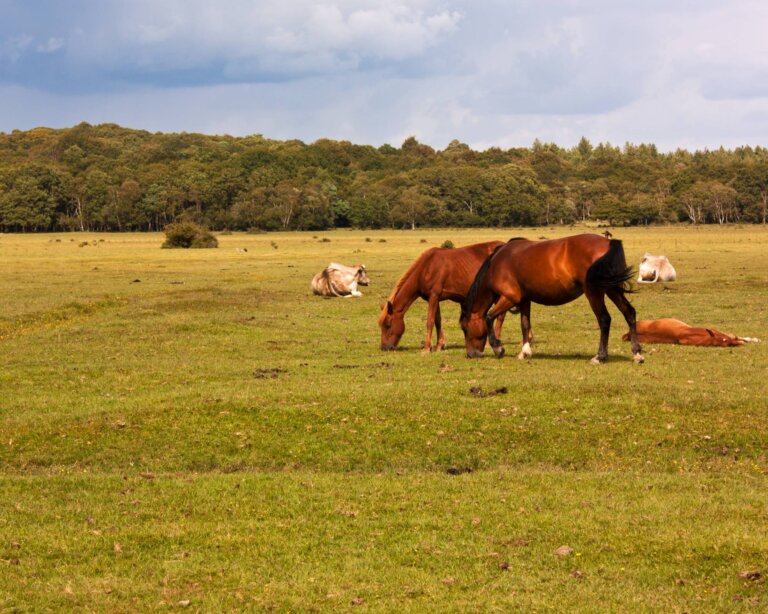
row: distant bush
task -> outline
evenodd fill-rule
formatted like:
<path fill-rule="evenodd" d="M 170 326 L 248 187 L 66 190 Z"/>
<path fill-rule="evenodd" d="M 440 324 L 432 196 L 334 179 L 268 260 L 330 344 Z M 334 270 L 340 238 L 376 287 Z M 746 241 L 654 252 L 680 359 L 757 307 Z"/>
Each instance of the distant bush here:
<path fill-rule="evenodd" d="M 166 240 L 161 247 L 165 248 L 214 248 L 218 247 L 218 240 L 205 228 L 193 222 L 181 222 L 166 226 L 165 230 Z"/>
<path fill-rule="evenodd" d="M 453 249 L 454 247 L 454 245 L 452 241 L 450 240 L 445 240 L 441 245 L 442 248 Z"/>

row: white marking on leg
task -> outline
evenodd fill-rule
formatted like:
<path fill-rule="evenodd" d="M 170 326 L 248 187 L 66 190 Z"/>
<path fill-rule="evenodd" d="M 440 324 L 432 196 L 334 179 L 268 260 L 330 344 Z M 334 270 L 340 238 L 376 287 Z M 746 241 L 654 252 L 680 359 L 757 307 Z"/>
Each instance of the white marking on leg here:
<path fill-rule="evenodd" d="M 522 360 L 532 357 L 532 352 L 531 348 L 530 343 L 526 341 L 523 345 L 521 351 L 518 355 L 518 359 Z"/>

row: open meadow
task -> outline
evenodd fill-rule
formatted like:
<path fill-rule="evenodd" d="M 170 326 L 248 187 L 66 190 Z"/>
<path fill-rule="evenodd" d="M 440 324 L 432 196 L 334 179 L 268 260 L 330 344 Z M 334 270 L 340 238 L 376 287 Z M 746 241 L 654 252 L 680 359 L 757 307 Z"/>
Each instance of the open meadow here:
<path fill-rule="evenodd" d="M 0 234 L 0 612 L 67 611 L 126 612 L 183 608 L 194 611 L 511 612 L 758 612 L 768 608 L 768 232 L 763 226 L 612 229 L 635 269 L 644 251 L 667 255 L 678 271 L 678 282 L 639 286 L 630 298 L 641 319 L 670 317 L 764 340 L 735 349 L 645 345 L 646 364 L 633 364 L 622 317 L 610 302 L 613 323 L 607 364 L 591 365 L 599 339 L 598 325 L 584 297 L 562 307 L 533 306 L 534 358 L 519 362 L 519 318 L 509 314 L 502 334 L 508 357 L 467 360 L 455 303 L 442 303 L 448 350 L 422 356 L 426 304 L 419 300 L 408 313 L 400 351 L 380 352 L 377 313 L 399 276 L 422 250 L 450 239 L 456 246 L 507 237 L 556 238 L 585 228 L 317 232 L 219 235 L 219 249 L 160 250 L 163 234 Z M 311 295 L 310 278 L 331 261 L 366 264 L 372 282 L 359 299 L 325 299 Z"/>

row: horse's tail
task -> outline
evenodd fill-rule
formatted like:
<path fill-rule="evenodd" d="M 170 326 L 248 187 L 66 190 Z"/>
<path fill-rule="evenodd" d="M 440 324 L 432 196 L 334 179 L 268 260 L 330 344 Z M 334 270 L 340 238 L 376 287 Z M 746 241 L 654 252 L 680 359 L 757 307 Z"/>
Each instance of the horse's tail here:
<path fill-rule="evenodd" d="M 503 244 L 498 246 L 489 254 L 480 267 L 467 294 L 467 295 L 462 303 L 461 314 L 462 318 L 468 317 L 471 313 L 471 309 L 475 301 L 479 287 L 490 265 L 492 259 L 499 250 L 507 244 Z"/>
<path fill-rule="evenodd" d="M 327 268 L 313 278 L 312 285 L 313 292 L 318 295 L 331 297 L 334 296 L 338 297 L 342 295 L 338 292 L 332 279 L 331 280 L 329 269 Z"/>
<path fill-rule="evenodd" d="M 608 251 L 591 265 L 586 274 L 586 287 L 600 290 L 619 289 L 623 292 L 632 292 L 629 283 L 634 274 L 632 268 L 627 265 L 621 240 L 611 239 Z"/>

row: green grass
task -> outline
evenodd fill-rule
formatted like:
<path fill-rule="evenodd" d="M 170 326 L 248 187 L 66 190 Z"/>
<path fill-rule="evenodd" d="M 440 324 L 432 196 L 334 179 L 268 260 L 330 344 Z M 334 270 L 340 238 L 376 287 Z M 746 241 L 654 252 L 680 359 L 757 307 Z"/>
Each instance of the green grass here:
<path fill-rule="evenodd" d="M 421 300 L 409 311 L 401 352 L 378 351 L 377 312 L 403 269 L 423 250 L 450 240 L 456 245 L 511 236 L 555 238 L 584 229 L 540 229 L 328 232 L 313 234 L 222 235 L 215 250 L 161 250 L 162 235 L 0 235 L 0 611 L 80 610 L 119 611 L 174 609 L 187 602 L 192 610 L 388 611 L 753 612 L 768 607 L 764 578 L 768 573 L 767 349 L 764 343 L 729 349 L 647 346 L 645 365 L 633 365 L 616 308 L 608 364 L 591 366 L 600 333 L 584 298 L 559 308 L 533 307 L 534 359 L 516 361 L 520 333 L 516 316 L 509 317 L 503 334 L 509 357 L 466 360 L 456 304 L 442 304 L 449 350 L 423 357 L 425 306 Z M 631 299 L 641 318 L 673 317 L 743 335 L 766 337 L 768 290 L 768 231 L 759 227 L 620 229 L 629 262 L 636 265 L 644 251 L 667 254 L 678 271 L 679 282 L 640 287 Z M 312 275 L 332 260 L 366 264 L 373 282 L 360 299 L 321 299 L 308 288 Z M 478 399 L 469 389 L 476 386 L 508 393 Z M 561 558 L 553 552 L 567 543 L 574 552 Z M 744 571 L 761 571 L 762 579 L 740 578 Z"/>

